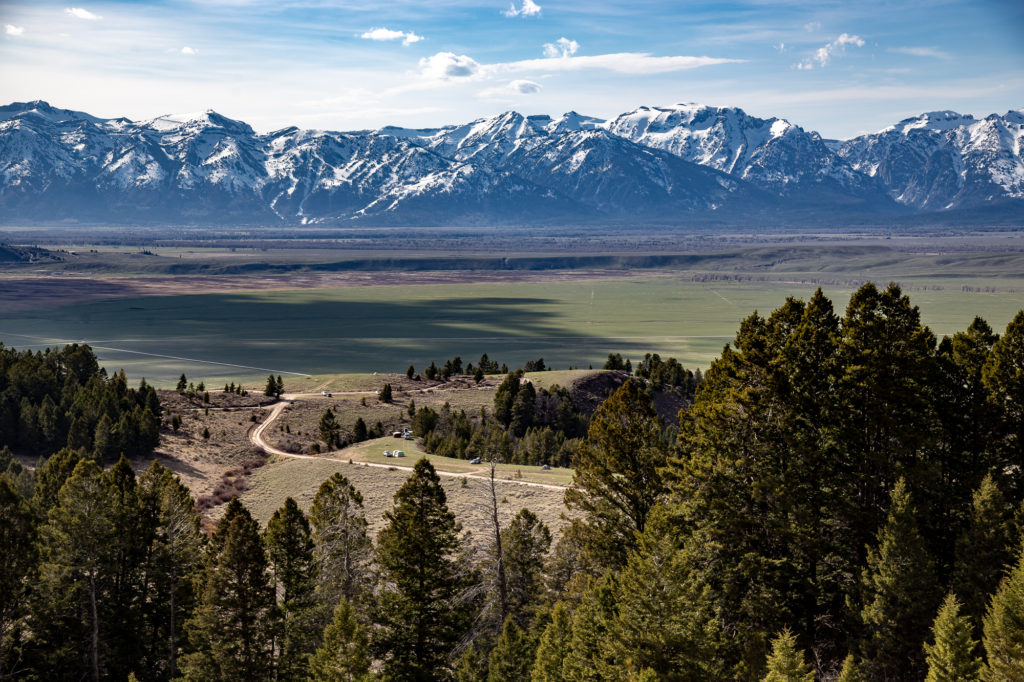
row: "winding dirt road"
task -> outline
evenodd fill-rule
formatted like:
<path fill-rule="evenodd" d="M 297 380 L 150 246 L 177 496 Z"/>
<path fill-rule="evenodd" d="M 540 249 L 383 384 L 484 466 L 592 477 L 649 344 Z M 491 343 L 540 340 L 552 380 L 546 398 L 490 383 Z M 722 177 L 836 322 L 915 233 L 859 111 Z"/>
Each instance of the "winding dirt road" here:
<path fill-rule="evenodd" d="M 281 396 L 281 401 L 272 405 L 269 413 L 263 422 L 254 426 L 249 432 L 249 439 L 252 444 L 266 453 L 293 459 L 332 459 L 340 461 L 347 460 L 345 456 L 346 449 L 338 450 L 320 455 L 307 455 L 286 452 L 269 444 L 264 437 L 266 430 L 279 418 L 282 411 L 295 400 L 302 397 L 320 397 L 320 393 L 308 393 L 306 394 L 285 394 Z M 474 471 L 460 473 L 437 470 L 438 475 L 454 478 L 466 478 L 490 481 L 490 474 L 483 474 L 486 468 Z M 498 482 L 555 490 L 565 490 L 567 486 L 540 483 L 504 478 L 494 478 Z M 414 467 L 368 462 L 354 462 L 360 466 L 412 472 Z"/>

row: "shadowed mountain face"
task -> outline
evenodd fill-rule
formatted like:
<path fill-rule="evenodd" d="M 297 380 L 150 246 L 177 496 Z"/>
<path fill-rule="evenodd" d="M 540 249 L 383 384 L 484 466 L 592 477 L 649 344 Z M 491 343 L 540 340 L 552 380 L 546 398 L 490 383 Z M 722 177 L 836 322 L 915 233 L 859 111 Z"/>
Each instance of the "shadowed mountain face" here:
<path fill-rule="evenodd" d="M 744 219 L 753 216 L 815 215 L 836 211 L 877 214 L 989 207 L 1024 202 L 1024 168 L 1020 152 L 1024 117 L 1019 111 L 979 120 L 947 112 L 925 114 L 877 133 L 842 142 L 830 141 L 781 119 L 757 119 L 738 109 L 684 104 L 666 108 L 643 107 L 606 122 L 571 112 L 557 119 L 509 112 L 463 125 L 434 129 L 386 128 L 348 133 L 286 129 L 266 134 L 214 112 L 160 117 L 151 120 L 103 119 L 37 102 L 0 106 L 0 219 L 5 223 L 75 221 L 116 224 L 303 225 L 385 224 L 390 225 L 474 225 L 631 220 L 672 223 Z"/>

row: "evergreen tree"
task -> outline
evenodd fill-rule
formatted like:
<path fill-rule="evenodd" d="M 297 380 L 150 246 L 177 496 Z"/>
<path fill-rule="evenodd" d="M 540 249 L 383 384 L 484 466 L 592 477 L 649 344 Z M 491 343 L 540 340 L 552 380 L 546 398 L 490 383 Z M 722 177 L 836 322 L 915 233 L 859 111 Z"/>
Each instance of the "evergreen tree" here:
<path fill-rule="evenodd" d="M 41 584 L 37 597 L 38 624 L 43 626 L 34 634 L 45 648 L 43 668 L 56 677 L 66 674 L 100 680 L 106 673 L 107 633 L 103 628 L 102 615 L 106 608 L 105 597 L 111 578 L 110 548 L 115 544 L 118 530 L 114 524 L 114 511 L 102 470 L 94 462 L 83 460 L 77 463 L 72 474 L 60 489 L 57 505 L 50 510 L 47 523 L 41 530 L 42 546 Z"/>
<path fill-rule="evenodd" d="M 867 633 L 863 642 L 864 659 L 873 677 L 880 679 L 904 679 L 923 675 L 923 657 L 920 649 L 928 629 L 929 613 L 935 609 L 937 585 L 933 564 L 919 532 L 915 514 L 905 480 L 900 478 L 893 490 L 888 518 L 878 534 L 877 545 L 870 549 L 861 581 L 864 594 L 864 606 L 860 613 Z"/>
<path fill-rule="evenodd" d="M 718 679 L 722 672 L 716 649 L 718 622 L 701 575 L 693 566 L 693 554 L 680 548 L 681 538 L 669 515 L 655 509 L 638 545 L 619 574 L 615 589 L 616 614 L 609 624 L 608 647 L 617 661 L 628 662 L 631 670 L 651 669 L 664 681 L 678 681 Z"/>
<path fill-rule="evenodd" d="M 277 382 L 273 374 L 268 375 L 266 386 L 264 392 L 265 396 L 277 398 L 279 395 Z"/>
<path fill-rule="evenodd" d="M 868 682 L 866 677 L 862 672 L 853 655 L 849 654 L 844 661 L 836 682 Z"/>
<path fill-rule="evenodd" d="M 190 641 L 198 650 L 184 658 L 182 668 L 187 680 L 219 680 L 245 682 L 271 677 L 273 644 L 276 627 L 276 611 L 274 591 L 268 570 L 266 555 L 260 536 L 258 525 L 240 503 L 230 516 L 226 513 L 218 525 L 213 546 L 221 545 L 212 556 L 200 602 L 195 614 L 186 625 Z"/>
<path fill-rule="evenodd" d="M 139 479 L 140 497 L 155 525 L 149 565 L 147 571 L 149 602 L 148 618 L 149 626 L 147 639 L 152 648 L 147 660 L 160 662 L 152 667 L 165 671 L 162 678 L 173 679 L 178 675 L 178 658 L 184 642 L 184 624 L 194 609 L 196 598 L 195 580 L 202 566 L 202 541 L 199 518 L 194 510 L 194 501 L 188 489 L 167 469 L 155 462 Z"/>
<path fill-rule="evenodd" d="M 598 581 L 592 579 L 582 595 L 581 601 L 573 615 L 572 632 L 562 670 L 562 679 L 567 682 L 595 682 L 606 679 L 619 665 L 607 645 L 608 626 L 615 616 L 614 581 L 609 575 Z"/>
<path fill-rule="evenodd" d="M 586 439 L 581 444 L 576 458 L 572 487 L 566 492 L 565 501 L 568 507 L 581 513 L 589 539 L 588 547 L 601 565 L 614 568 L 622 565 L 628 552 L 635 547 L 637 534 L 643 532 L 648 514 L 665 489 L 659 469 L 666 464 L 667 454 L 661 439 L 661 426 L 651 401 L 635 381 L 631 380 L 621 386 L 593 415 Z"/>
<path fill-rule="evenodd" d="M 368 436 L 368 430 L 366 424 L 362 418 L 363 417 L 358 417 L 353 427 L 353 434 L 352 436 L 353 442 L 361 442 L 366 440 Z"/>
<path fill-rule="evenodd" d="M 313 501 L 310 513 L 317 581 L 317 592 L 321 603 L 337 603 L 343 599 L 351 604 L 365 603 L 370 587 L 369 563 L 372 557 L 372 544 L 368 535 L 362 495 L 342 474 L 336 473 L 321 484 Z"/>
<path fill-rule="evenodd" d="M 982 382 L 989 392 L 989 399 L 999 412 L 999 426 L 993 447 L 1000 455 L 997 465 L 1000 469 L 1009 466 L 1024 467 L 1024 310 L 1020 310 L 1009 324 L 1003 336 L 995 342 L 982 372 Z M 1017 496 L 1021 496 L 1024 486 L 1018 479 Z"/>
<path fill-rule="evenodd" d="M 1016 564 L 1012 566 L 992 598 L 984 619 L 983 642 L 987 660 L 982 677 L 988 682 L 1017 682 L 1024 679 L 1024 545 L 1017 556 Z"/>
<path fill-rule="evenodd" d="M 393 397 L 392 388 L 390 383 L 385 383 L 379 394 L 379 399 L 381 402 L 389 404 L 393 402 Z"/>
<path fill-rule="evenodd" d="M 57 504 L 59 492 L 65 483 L 71 476 L 82 458 L 80 454 L 76 451 L 65 448 L 55 453 L 44 461 L 37 471 L 35 488 L 32 500 L 33 505 L 44 515 L 51 508 Z"/>
<path fill-rule="evenodd" d="M 528 382 L 523 384 L 517 392 L 512 404 L 510 414 L 509 429 L 517 438 L 521 438 L 534 423 L 536 400 L 536 392 L 532 383 Z"/>
<path fill-rule="evenodd" d="M 487 682 L 489 673 L 487 657 L 482 653 L 478 643 L 474 642 L 469 645 L 459 659 L 455 672 L 455 679 L 459 682 Z"/>
<path fill-rule="evenodd" d="M 767 661 L 767 672 L 762 682 L 814 682 L 814 673 L 805 661 L 804 653 L 797 648 L 796 637 L 788 630 L 784 630 L 772 641 L 772 650 Z"/>
<path fill-rule="evenodd" d="M 281 599 L 282 637 L 278 647 L 277 680 L 303 680 L 307 677 L 306 658 L 314 650 L 317 633 L 315 621 L 313 542 L 308 521 L 293 498 L 289 497 L 281 508 L 276 511 L 268 523 L 263 537 Z"/>
<path fill-rule="evenodd" d="M 568 655 L 572 636 L 572 617 L 564 602 L 558 601 L 551 611 L 551 619 L 541 635 L 537 649 L 530 677 L 531 682 L 562 682 L 563 678 L 562 672 L 563 664 Z"/>
<path fill-rule="evenodd" d="M 974 654 L 978 644 L 972 637 L 973 628 L 969 617 L 960 615 L 960 604 L 954 593 L 949 593 L 940 608 L 932 629 L 933 643 L 924 645 L 928 670 L 925 682 L 976 682 L 980 681 L 981 660 Z"/>
<path fill-rule="evenodd" d="M 319 424 L 319 430 L 320 438 L 325 442 L 328 449 L 332 448 L 339 442 L 340 436 L 340 427 L 332 410 L 328 409 L 322 415 Z"/>
<path fill-rule="evenodd" d="M 383 660 L 383 674 L 391 680 L 449 679 L 451 675 L 448 656 L 459 640 L 465 627 L 465 615 L 458 599 L 464 585 L 463 570 L 456 561 L 455 555 L 459 548 L 458 527 L 446 503 L 446 497 L 438 476 L 426 458 L 418 461 L 410 478 L 395 495 L 393 509 L 385 514 L 386 525 L 378 534 L 376 558 L 383 582 L 374 614 L 377 657 Z"/>
<path fill-rule="evenodd" d="M 980 634 L 980 625 L 989 598 L 998 588 L 1005 567 L 1012 559 L 1013 512 L 991 475 L 987 474 L 974 494 L 967 527 L 956 543 L 956 559 L 951 584 L 956 592 L 962 599 L 962 611 L 975 624 L 976 632 Z"/>
<path fill-rule="evenodd" d="M 276 396 L 279 397 L 283 394 L 285 389 L 283 380 L 281 375 L 276 376 L 275 384 Z"/>
<path fill-rule="evenodd" d="M 36 567 L 36 542 L 37 530 L 34 515 L 30 506 L 7 476 L 0 474 L 0 553 L 0 679 L 14 676 L 18 646 L 22 637 L 20 625 L 26 612 L 30 572 Z"/>
<path fill-rule="evenodd" d="M 415 374 L 415 369 L 413 365 L 409 365 L 407 369 L 406 374 L 407 378 L 412 379 L 414 379 L 413 378 Z"/>
<path fill-rule="evenodd" d="M 176 390 L 179 394 L 183 394 L 187 388 L 188 382 L 185 374 L 183 372 L 180 376 L 176 386 Z"/>
<path fill-rule="evenodd" d="M 507 587 L 509 615 L 522 627 L 526 627 L 544 591 L 544 562 L 551 545 L 551 534 L 547 527 L 534 513 L 527 509 L 521 509 L 502 532 L 503 561 Z"/>
<path fill-rule="evenodd" d="M 311 679 L 317 682 L 357 682 L 370 679 L 370 659 L 368 638 L 365 626 L 360 624 L 349 601 L 342 599 L 334 611 L 333 619 L 324 631 L 323 642 L 310 658 L 309 663 Z"/>
<path fill-rule="evenodd" d="M 512 409 L 519 391 L 522 385 L 522 371 L 518 369 L 515 373 L 508 374 L 496 390 L 493 401 L 494 407 L 494 415 L 498 422 L 505 426 L 509 425 L 512 419 Z"/>
<path fill-rule="evenodd" d="M 148 552 L 153 540 L 153 523 L 143 512 L 136 477 L 126 458 L 122 455 L 117 464 L 105 472 L 104 478 L 112 525 L 118 530 L 107 549 L 111 578 L 108 597 L 101 612 L 108 645 L 108 676 L 124 679 L 136 666 L 146 649 L 142 638 L 145 621 L 141 605 L 145 602 L 146 596 L 144 577 Z"/>
<path fill-rule="evenodd" d="M 534 657 L 534 644 L 529 634 L 518 627 L 511 617 L 506 620 L 501 633 L 494 647 L 490 653 L 488 667 L 488 682 L 523 682 L 529 679 Z"/>

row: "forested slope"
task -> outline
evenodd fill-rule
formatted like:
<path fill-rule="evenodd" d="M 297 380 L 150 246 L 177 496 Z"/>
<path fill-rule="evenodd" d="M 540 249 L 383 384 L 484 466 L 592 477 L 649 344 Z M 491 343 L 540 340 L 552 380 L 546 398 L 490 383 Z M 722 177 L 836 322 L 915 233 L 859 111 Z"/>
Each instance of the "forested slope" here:
<path fill-rule="evenodd" d="M 495 525 L 483 551 L 470 551 L 431 465 L 423 459 L 397 495 L 377 538 L 369 537 L 361 496 L 341 474 L 323 483 L 307 516 L 289 499 L 263 529 L 235 499 L 211 535 L 202 533 L 189 491 L 158 464 L 137 477 L 125 459 L 104 471 L 94 431 L 89 445 L 47 440 L 50 448 L 67 445 L 32 471 L 14 464 L 0 478 L 0 675 L 21 679 L 136 679 L 425 680 L 1019 680 L 1024 672 L 1024 310 L 998 335 L 980 318 L 952 338 L 936 339 L 898 287 L 863 286 L 840 315 L 819 291 L 808 301 L 789 299 L 767 316 L 752 313 L 697 387 L 694 401 L 680 412 L 677 438 L 670 442 L 649 394 L 650 362 L 594 411 L 573 457 L 574 482 L 565 499 L 574 517 L 558 541 L 528 509 Z M 504 410 L 489 428 L 526 429 L 523 394 L 537 400 L 513 372 L 502 393 Z M 59 361 L 19 356 L 19 366 L 59 373 L 61 387 L 79 383 L 69 356 Z M 44 391 L 26 393 L 27 404 L 75 405 Z M 32 384 L 8 368 L 5 393 Z M 94 380 L 118 394 L 118 378 Z M 124 414 L 145 414 L 124 397 Z M 555 409 L 564 396 L 548 394 Z"/>

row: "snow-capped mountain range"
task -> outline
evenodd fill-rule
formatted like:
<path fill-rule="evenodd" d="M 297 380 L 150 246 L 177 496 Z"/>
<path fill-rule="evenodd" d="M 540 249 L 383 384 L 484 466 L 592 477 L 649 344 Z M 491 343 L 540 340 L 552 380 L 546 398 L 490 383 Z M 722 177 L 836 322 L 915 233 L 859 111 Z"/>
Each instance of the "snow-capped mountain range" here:
<path fill-rule="evenodd" d="M 556 119 L 509 112 L 465 124 L 433 129 L 387 127 L 371 131 L 335 132 L 290 128 L 259 135 L 248 125 L 213 112 L 163 116 L 145 121 L 100 118 L 37 101 L 0 106 L 0 221 L 8 224 L 68 221 L 115 224 L 162 224 L 335 225 L 356 224 L 437 225 L 628 220 L 673 223 L 702 219 L 733 220 L 794 214 L 813 215 L 831 212 L 897 214 L 992 207 L 1024 208 L 1024 110 L 979 119 L 950 112 L 925 113 L 874 134 L 832 142 L 783 119 L 752 117 L 740 109 L 684 104 L 667 107 L 642 107 L 607 121 L 570 112 Z"/>

